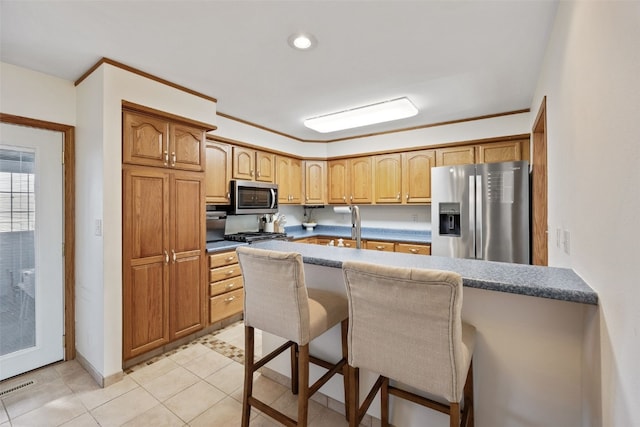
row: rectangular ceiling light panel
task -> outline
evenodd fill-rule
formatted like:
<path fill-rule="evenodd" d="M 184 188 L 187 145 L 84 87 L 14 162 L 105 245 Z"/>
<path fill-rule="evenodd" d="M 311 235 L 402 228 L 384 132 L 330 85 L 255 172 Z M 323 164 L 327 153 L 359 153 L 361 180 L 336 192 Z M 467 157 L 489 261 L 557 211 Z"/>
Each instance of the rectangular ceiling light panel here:
<path fill-rule="evenodd" d="M 326 115 L 308 119 L 304 121 L 304 125 L 309 128 L 321 133 L 327 133 L 341 130 L 354 128 L 406 118 L 414 116 L 418 113 L 418 109 L 407 97 L 395 99 Z"/>

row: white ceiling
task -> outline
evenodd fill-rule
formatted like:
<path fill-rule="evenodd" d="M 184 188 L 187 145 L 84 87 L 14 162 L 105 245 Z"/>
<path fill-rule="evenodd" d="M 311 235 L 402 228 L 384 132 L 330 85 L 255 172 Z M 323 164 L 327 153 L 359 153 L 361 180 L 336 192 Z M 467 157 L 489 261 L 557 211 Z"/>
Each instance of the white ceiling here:
<path fill-rule="evenodd" d="M 392 1 L 101 1 L 0 1 L 0 59 L 5 62 L 74 81 L 104 56 L 218 99 L 218 111 L 306 140 L 327 140 L 361 134 L 468 118 L 529 108 L 558 2 L 554 1 Z M 415 118 L 323 135 L 302 126 L 303 119 L 394 98 L 408 96 L 421 111 Z M 288 36 L 297 31 L 311 32 L 319 42 L 312 51 L 294 51 L 287 43 Z"/>

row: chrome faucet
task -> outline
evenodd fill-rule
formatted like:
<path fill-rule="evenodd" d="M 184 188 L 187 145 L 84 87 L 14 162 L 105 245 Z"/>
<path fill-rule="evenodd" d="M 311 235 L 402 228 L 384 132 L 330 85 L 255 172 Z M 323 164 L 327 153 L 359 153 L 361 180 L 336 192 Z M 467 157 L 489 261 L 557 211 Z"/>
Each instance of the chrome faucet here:
<path fill-rule="evenodd" d="M 352 227 L 351 232 L 351 238 L 356 240 L 356 248 L 361 250 L 361 221 L 359 207 L 355 205 L 350 206 Z"/>

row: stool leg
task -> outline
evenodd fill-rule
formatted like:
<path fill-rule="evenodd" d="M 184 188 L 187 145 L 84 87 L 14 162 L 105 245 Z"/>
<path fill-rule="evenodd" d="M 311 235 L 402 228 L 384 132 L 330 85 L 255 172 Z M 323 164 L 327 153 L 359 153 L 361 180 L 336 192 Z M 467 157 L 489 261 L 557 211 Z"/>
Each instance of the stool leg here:
<path fill-rule="evenodd" d="M 248 427 L 249 425 L 251 407 L 249 403 L 249 399 L 252 395 L 253 366 L 254 364 L 254 327 L 245 326 L 245 359 L 243 400 L 242 417 L 242 427 Z"/>
<path fill-rule="evenodd" d="M 348 412 L 349 418 L 349 427 L 358 427 L 359 399 L 359 368 L 353 367 L 348 364 L 349 378 L 349 398 L 348 396 L 349 408 Z"/>
<path fill-rule="evenodd" d="M 349 380 L 348 351 L 348 344 L 347 340 L 348 330 L 348 319 L 344 319 L 341 324 L 342 355 L 343 359 L 347 361 L 343 367 L 342 371 L 344 384 L 345 408 L 345 415 L 348 422 L 350 420 L 349 416 L 350 410 L 349 397 L 350 399 L 349 392 L 350 389 L 349 384 Z"/>
<path fill-rule="evenodd" d="M 297 395 L 298 393 L 298 352 L 298 344 L 293 344 L 291 347 L 291 386 L 292 394 Z"/>
<path fill-rule="evenodd" d="M 456 402 L 456 403 L 451 402 L 450 405 L 450 427 L 460 427 L 460 404 Z"/>
<path fill-rule="evenodd" d="M 383 377 L 383 380 L 381 388 L 381 427 L 389 427 L 389 384 L 389 380 L 387 377 Z"/>
<path fill-rule="evenodd" d="M 298 398 L 298 420 L 297 427 L 307 427 L 309 391 L 309 344 L 306 345 L 298 346 L 298 368 L 299 382 L 298 389 L 299 393 Z"/>
<path fill-rule="evenodd" d="M 466 413 L 466 426 L 470 427 L 474 427 L 474 404 L 473 400 L 474 396 L 473 387 L 473 359 L 470 364 L 470 365 L 465 384 L 463 391 L 464 399 L 464 413 Z"/>

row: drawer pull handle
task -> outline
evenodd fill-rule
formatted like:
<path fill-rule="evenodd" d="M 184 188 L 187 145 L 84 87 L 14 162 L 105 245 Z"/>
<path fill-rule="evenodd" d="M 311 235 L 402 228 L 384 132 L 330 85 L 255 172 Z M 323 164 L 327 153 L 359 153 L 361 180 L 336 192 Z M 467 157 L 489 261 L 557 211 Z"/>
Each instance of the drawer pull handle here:
<path fill-rule="evenodd" d="M 236 258 L 234 256 L 230 256 L 226 258 L 226 261 L 232 261 Z"/>
<path fill-rule="evenodd" d="M 384 246 L 376 246 L 376 249 L 379 250 L 384 250 Z"/>
<path fill-rule="evenodd" d="M 230 275 L 234 274 L 234 270 L 231 270 L 227 272 L 226 275 Z"/>
<path fill-rule="evenodd" d="M 176 262 L 177 258 L 176 252 L 173 250 L 171 250 L 172 254 L 172 259 L 174 263 Z"/>
<path fill-rule="evenodd" d="M 226 302 L 231 302 L 235 300 L 237 298 L 234 296 L 227 298 L 223 301 Z"/>
<path fill-rule="evenodd" d="M 164 249 L 165 260 L 165 264 L 168 264 L 169 262 L 169 255 L 167 251 L 165 250 Z"/>
<path fill-rule="evenodd" d="M 226 288 L 229 289 L 233 288 L 235 285 L 234 283 L 229 283 L 231 284 L 227 284 Z"/>
<path fill-rule="evenodd" d="M 411 253 L 415 254 L 419 252 L 419 250 L 414 248 L 411 248 L 410 251 Z"/>

